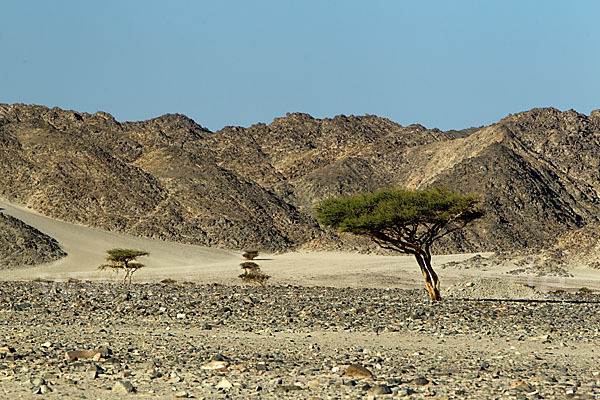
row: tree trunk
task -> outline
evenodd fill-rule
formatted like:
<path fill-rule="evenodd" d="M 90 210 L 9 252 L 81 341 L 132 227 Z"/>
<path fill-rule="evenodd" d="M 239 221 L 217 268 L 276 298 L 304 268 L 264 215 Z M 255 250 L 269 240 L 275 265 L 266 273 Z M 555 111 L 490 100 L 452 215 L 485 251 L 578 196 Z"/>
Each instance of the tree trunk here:
<path fill-rule="evenodd" d="M 439 280 L 437 276 L 433 270 L 430 265 L 430 256 L 428 259 L 427 255 L 415 254 L 415 256 L 420 267 L 425 280 L 426 287 L 429 293 L 431 301 L 442 301 L 439 291 Z"/>
<path fill-rule="evenodd" d="M 433 283 L 433 294 L 431 297 L 431 300 L 438 301 L 442 300 L 440 293 L 440 282 L 438 277 L 431 265 L 431 255 L 426 248 L 426 252 L 423 256 L 425 266 L 428 271 L 430 276 Z M 431 295 L 431 291 L 430 294 Z"/>

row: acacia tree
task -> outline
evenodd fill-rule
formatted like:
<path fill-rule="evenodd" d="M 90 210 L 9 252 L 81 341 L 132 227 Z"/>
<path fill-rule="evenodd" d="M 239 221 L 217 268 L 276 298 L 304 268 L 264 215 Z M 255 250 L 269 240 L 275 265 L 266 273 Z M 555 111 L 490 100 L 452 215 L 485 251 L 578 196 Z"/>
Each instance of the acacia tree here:
<path fill-rule="evenodd" d="M 265 274 L 260 268 L 258 264 L 254 262 L 244 262 L 239 265 L 245 272 L 239 276 L 243 281 L 253 283 L 261 286 L 265 286 L 266 281 L 270 278 L 270 275 Z"/>
<path fill-rule="evenodd" d="M 145 265 L 140 263 L 134 262 L 138 257 L 149 255 L 149 253 L 143 250 L 115 248 L 113 249 L 107 250 L 108 255 L 106 259 L 109 262 L 98 267 L 100 270 L 111 269 L 117 271 L 124 270 L 123 284 L 127 283 L 131 284 L 133 274 L 139 269 L 144 267 Z"/>
<path fill-rule="evenodd" d="M 414 255 L 425 279 L 425 284 L 432 300 L 436 301 L 441 300 L 439 279 L 431 265 L 431 247 L 434 242 L 450 233 L 461 229 L 484 214 L 478 207 L 479 201 L 478 196 L 461 194 L 439 187 L 412 191 L 399 189 L 387 189 L 372 193 L 364 193 L 325 200 L 315 208 L 316 215 L 320 223 L 340 231 L 368 237 L 383 248 Z"/>

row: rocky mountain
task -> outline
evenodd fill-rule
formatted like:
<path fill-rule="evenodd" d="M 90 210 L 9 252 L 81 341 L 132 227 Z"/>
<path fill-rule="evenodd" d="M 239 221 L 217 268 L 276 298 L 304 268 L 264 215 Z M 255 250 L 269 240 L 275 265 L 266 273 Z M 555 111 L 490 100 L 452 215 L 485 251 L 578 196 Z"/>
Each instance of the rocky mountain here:
<path fill-rule="evenodd" d="M 536 109 L 507 117 L 492 126 L 445 132 L 416 125 L 404 126 L 372 115 L 314 119 L 310 115 L 297 113 L 246 128 L 228 127 L 212 133 L 183 115 L 165 115 L 148 121 L 119 123 L 107 113 L 88 114 L 38 106 L 0 105 L 0 172 L 4 178 L 0 183 L 0 198 L 29 206 L 48 216 L 105 229 L 182 242 L 239 249 L 250 246 L 273 251 L 303 247 L 312 248 L 362 246 L 366 243 L 342 238 L 320 229 L 312 215 L 312 206 L 326 197 L 393 186 L 413 188 L 442 184 L 458 191 L 481 193 L 487 215 L 480 223 L 449 239 L 438 248 L 445 251 L 502 250 L 539 246 L 560 233 L 600 220 L 600 174 L 598 154 L 600 147 L 600 109 L 588 116 L 571 111 L 562 112 L 552 108 Z"/>
<path fill-rule="evenodd" d="M 0 269 L 14 268 L 18 266 L 42 264 L 54 261 L 66 256 L 66 254 L 55 240 L 40 232 L 34 228 L 13 217 L 3 214 L 0 210 Z"/>

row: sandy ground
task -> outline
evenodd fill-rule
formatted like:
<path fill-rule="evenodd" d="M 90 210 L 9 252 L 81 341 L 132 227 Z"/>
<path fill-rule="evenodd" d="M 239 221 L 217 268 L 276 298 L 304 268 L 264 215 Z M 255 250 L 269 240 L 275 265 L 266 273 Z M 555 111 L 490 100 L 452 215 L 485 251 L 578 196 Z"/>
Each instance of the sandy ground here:
<path fill-rule="evenodd" d="M 150 256 L 139 258 L 147 267 L 134 275 L 134 282 L 154 282 L 169 278 L 179 281 L 234 283 L 238 283 L 239 263 L 243 261 L 239 252 L 140 238 L 91 228 L 51 219 L 24 207 L 0 201 L 1 212 L 15 217 L 56 239 L 68 254 L 66 258 L 47 265 L 4 271 L 1 279 L 10 280 L 28 280 L 38 278 L 53 280 L 64 280 L 71 278 L 94 280 L 119 280 L 118 276 L 106 271 L 100 271 L 96 268 L 105 261 L 105 250 L 118 247 L 143 249 L 150 252 Z M 423 279 L 413 257 L 404 255 L 392 256 L 369 255 L 335 252 L 293 252 L 282 254 L 262 254 L 255 260 L 265 272 L 272 276 L 270 283 L 284 283 L 313 286 L 393 288 L 423 288 Z M 583 268 L 572 270 L 573 278 L 555 277 L 515 276 L 505 274 L 509 268 L 495 267 L 488 269 L 438 269 L 442 284 L 446 286 L 478 277 L 498 277 L 542 288 L 582 288 L 600 289 L 600 271 Z M 461 261 L 475 254 L 434 255 L 434 267 L 450 261 Z M 486 257 L 490 253 L 481 253 Z"/>

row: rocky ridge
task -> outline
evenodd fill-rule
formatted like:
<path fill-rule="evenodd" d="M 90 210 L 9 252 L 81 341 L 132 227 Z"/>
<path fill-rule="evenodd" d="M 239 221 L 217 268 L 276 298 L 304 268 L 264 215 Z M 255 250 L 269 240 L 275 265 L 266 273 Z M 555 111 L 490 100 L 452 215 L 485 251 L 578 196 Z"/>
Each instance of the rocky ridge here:
<path fill-rule="evenodd" d="M 34 265 L 48 263 L 59 259 L 67 255 L 54 239 L 42 233 L 36 229 L 11 216 L 5 215 L 0 211 L 0 269 L 7 269 L 27 265 Z"/>
<path fill-rule="evenodd" d="M 312 214 L 312 206 L 326 197 L 393 186 L 412 188 L 441 185 L 463 192 L 480 193 L 487 213 L 483 220 L 439 245 L 437 251 L 510 250 L 543 246 L 551 237 L 600 221 L 600 176 L 596 154 L 600 149 L 600 110 L 588 116 L 571 111 L 562 112 L 552 108 L 536 109 L 507 117 L 492 126 L 445 132 L 416 125 L 403 126 L 372 115 L 316 119 L 306 114 L 293 113 L 269 123 L 243 127 L 227 127 L 212 133 L 183 115 L 165 115 L 148 121 L 119 123 L 107 113 L 88 114 L 38 106 L 0 105 L 0 172 L 7 178 L 0 182 L 0 197 L 29 206 L 47 215 L 72 222 L 145 236 L 196 244 L 232 248 L 257 247 L 271 252 L 299 248 L 368 248 L 368 244 L 321 230 Z"/>

